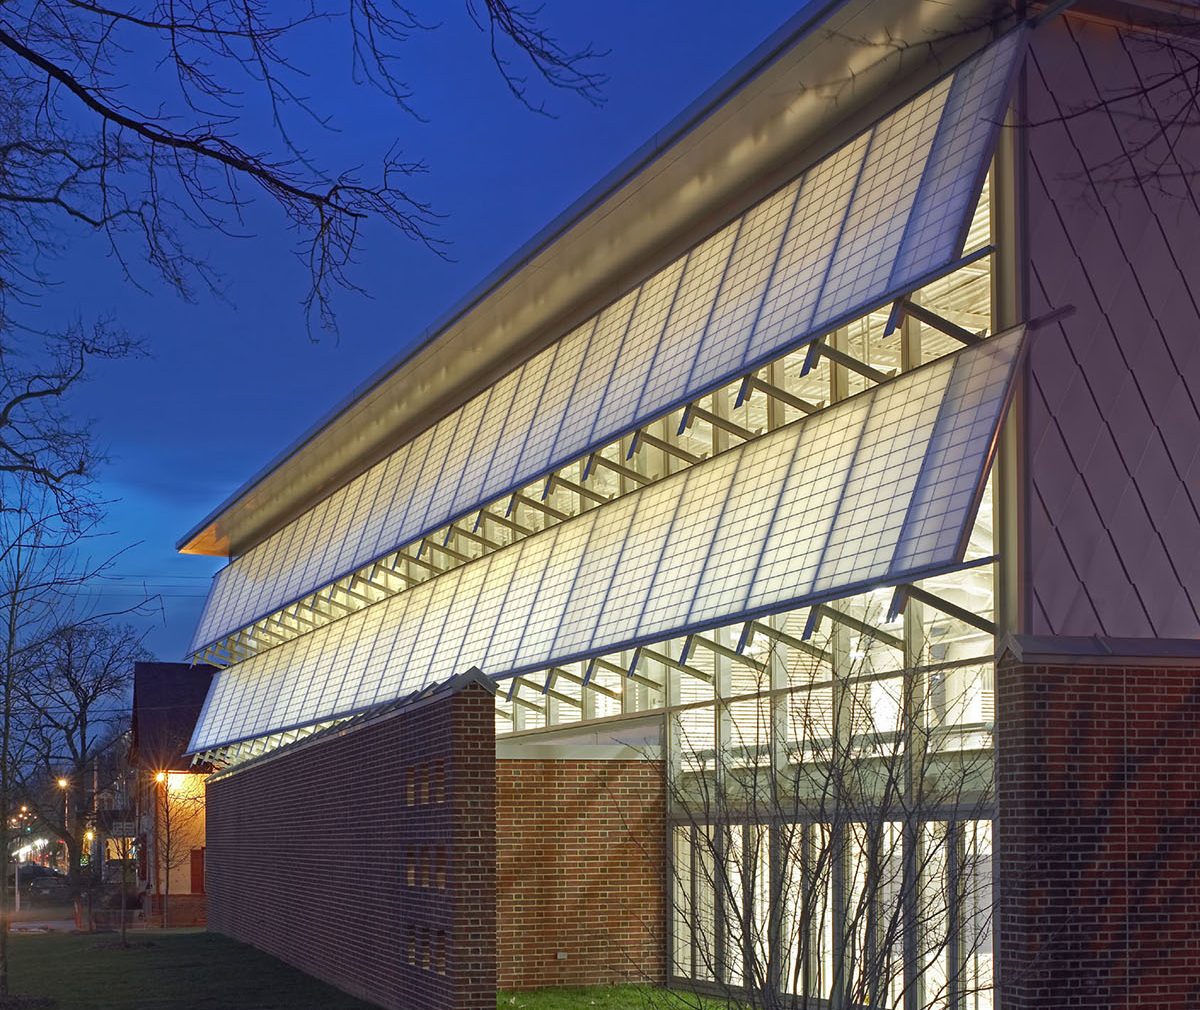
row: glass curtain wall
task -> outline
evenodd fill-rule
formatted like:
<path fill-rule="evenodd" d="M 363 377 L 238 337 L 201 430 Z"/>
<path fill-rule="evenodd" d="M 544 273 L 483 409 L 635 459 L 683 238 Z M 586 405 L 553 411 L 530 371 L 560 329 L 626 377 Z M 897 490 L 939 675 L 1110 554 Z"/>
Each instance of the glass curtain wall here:
<path fill-rule="evenodd" d="M 762 1006 L 892 1007 L 898 1010 L 990 1010 L 993 1001 L 991 923 L 995 553 L 991 486 L 984 495 L 961 569 L 896 589 L 886 588 L 604 657 L 510 682 L 497 699 L 497 733 L 522 734 L 661 710 L 667 722 L 669 953 L 673 980 L 736 995 Z M 703 404 L 703 423 L 679 424 L 671 417 L 642 445 L 613 447 L 627 473 L 611 470 L 616 495 L 728 447 L 735 431 L 764 431 L 800 417 L 788 399 L 827 405 L 962 347 L 962 339 L 910 317 L 889 337 L 887 307 L 827 336 L 827 344 L 851 360 L 806 361 L 806 352 L 785 356 L 758 373 L 775 396 L 747 396 L 745 386 L 716 391 Z M 991 324 L 990 257 L 985 257 L 913 294 L 911 300 L 971 334 L 983 334 Z M 988 195 L 985 188 L 966 249 L 980 248 L 990 241 Z"/>

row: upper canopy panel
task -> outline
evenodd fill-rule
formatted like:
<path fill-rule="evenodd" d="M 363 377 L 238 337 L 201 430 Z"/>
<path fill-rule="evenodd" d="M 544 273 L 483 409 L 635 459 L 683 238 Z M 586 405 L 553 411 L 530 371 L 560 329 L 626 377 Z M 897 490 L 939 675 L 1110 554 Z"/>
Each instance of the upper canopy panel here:
<path fill-rule="evenodd" d="M 1022 33 L 1011 33 L 841 147 L 779 190 L 226 567 L 218 576 L 193 643 L 197 650 L 310 592 L 680 405 L 909 290 L 942 271 L 959 257 L 1022 47 Z"/>
<path fill-rule="evenodd" d="M 812 0 L 751 54 L 564 211 L 433 325 L 403 342 L 411 348 L 363 384 L 178 541 L 184 553 L 239 556 L 594 312 L 890 110 L 990 43 L 1014 17 L 1012 4 L 993 0 Z"/>

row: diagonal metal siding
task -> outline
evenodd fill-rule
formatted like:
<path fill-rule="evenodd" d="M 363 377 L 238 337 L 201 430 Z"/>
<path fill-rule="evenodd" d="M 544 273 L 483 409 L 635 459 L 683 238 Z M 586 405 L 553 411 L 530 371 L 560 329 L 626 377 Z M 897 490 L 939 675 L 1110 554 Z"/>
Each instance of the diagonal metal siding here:
<path fill-rule="evenodd" d="M 1031 349 L 1027 415 L 1028 475 L 1027 630 L 1040 635 L 1194 638 L 1200 634 L 1200 343 L 1200 258 L 1196 254 L 1200 215 L 1194 175 L 1200 154 L 1193 97 L 1163 87 L 1153 91 L 1153 106 L 1134 96 L 1101 109 L 1097 102 L 1135 94 L 1178 69 L 1160 42 L 1073 19 L 1059 19 L 1038 30 L 1029 63 L 1030 122 L 1029 147 L 1031 313 L 1070 303 L 1077 309 Z M 1159 121 L 1173 123 L 1169 150 Z"/>

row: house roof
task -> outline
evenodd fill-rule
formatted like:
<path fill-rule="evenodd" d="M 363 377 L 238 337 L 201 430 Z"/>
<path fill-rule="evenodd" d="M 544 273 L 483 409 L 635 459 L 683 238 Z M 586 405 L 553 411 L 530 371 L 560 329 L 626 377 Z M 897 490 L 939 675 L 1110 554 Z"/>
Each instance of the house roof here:
<path fill-rule="evenodd" d="M 986 0 L 813 0 L 725 77 L 530 241 L 398 358 L 378 373 L 185 535 L 176 546 L 185 553 L 237 556 L 249 549 L 559 337 L 575 325 L 815 162 L 907 97 L 915 94 L 998 34 L 1007 4 Z"/>
<path fill-rule="evenodd" d="M 133 764 L 151 770 L 188 771 L 192 762 L 183 756 L 216 670 L 211 666 L 164 662 L 140 662 L 135 664 L 134 671 L 131 759 Z"/>

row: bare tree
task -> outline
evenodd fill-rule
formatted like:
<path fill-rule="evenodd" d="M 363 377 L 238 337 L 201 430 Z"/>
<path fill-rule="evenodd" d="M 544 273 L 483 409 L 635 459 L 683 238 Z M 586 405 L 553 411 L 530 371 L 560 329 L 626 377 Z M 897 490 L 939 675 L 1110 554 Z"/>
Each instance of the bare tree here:
<path fill-rule="evenodd" d="M 834 625 L 823 639 L 815 635 L 793 659 L 787 687 L 771 689 L 770 670 L 780 662 L 777 643 L 767 653 L 736 659 L 759 678 L 731 698 L 686 707 L 673 716 L 667 791 L 671 815 L 670 887 L 673 893 L 671 973 L 743 1006 L 768 1010 L 878 1006 L 915 1010 L 973 1005 L 990 995 L 992 759 L 989 728 L 967 714 L 967 697 L 991 692 L 990 656 L 979 662 L 899 662 L 899 640 L 889 663 L 855 659 L 843 625 Z M 883 637 L 880 622 L 849 619 Z M 842 655 L 830 673 L 829 656 Z"/>
<path fill-rule="evenodd" d="M 21 689 L 27 716 L 25 731 L 28 756 L 23 773 L 32 779 L 25 786 L 34 797 L 40 819 L 62 837 L 67 847 L 69 877 L 73 895 L 78 900 L 82 890 L 81 864 L 87 827 L 94 822 L 96 793 L 110 784 L 107 772 L 100 782 L 100 758 L 113 742 L 121 737 L 128 719 L 133 663 L 150 657 L 143 645 L 145 632 L 126 624 L 115 624 L 102 620 L 87 620 L 55 627 L 29 654 Z"/>
<path fill-rule="evenodd" d="M 135 808 L 139 773 L 131 763 L 130 751 L 132 736 L 126 713 L 116 723 L 116 729 L 109 741 L 98 749 L 90 764 L 89 774 L 93 788 L 85 819 L 81 821 L 84 841 L 90 843 L 89 864 L 91 875 L 88 893 L 88 928 L 95 928 L 94 899 L 102 896 L 105 921 L 111 918 L 107 913 L 115 909 L 118 913 L 122 946 L 125 946 L 128 910 L 135 895 L 131 864 L 136 850 L 134 836 L 137 819 Z M 114 882 L 106 871 L 114 858 L 118 861 L 120 870 L 119 889 L 114 895 L 108 886 Z"/>
<path fill-rule="evenodd" d="M 402 48 L 412 35 L 431 30 L 416 9 L 393 0 L 309 0 L 283 5 L 264 0 L 191 0 L 187 2 L 112 0 L 15 0 L 0 7 L 0 86 L 7 100 L 0 118 L 0 291 L 32 294 L 45 283 L 44 258 L 61 245 L 70 222 L 103 233 L 129 276 L 141 283 L 137 260 L 185 296 L 218 280 L 193 242 L 200 229 L 245 235 L 244 213 L 254 192 L 267 197 L 297 236 L 297 252 L 311 276 L 305 309 L 332 326 L 331 290 L 355 287 L 347 272 L 367 220 L 381 220 L 436 251 L 435 210 L 405 187 L 424 165 L 388 150 L 369 179 L 346 166 L 329 166 L 305 147 L 300 137 L 314 126 L 335 128 L 332 113 L 306 91 L 314 38 L 344 40 L 344 57 L 356 81 L 376 89 L 406 112 L 413 112 L 413 96 L 402 75 Z M 503 0 L 466 0 L 466 8 L 510 92 L 533 110 L 544 111 L 528 77 L 597 103 L 604 76 L 591 69 L 597 53 L 589 47 L 569 49 L 541 24 L 540 11 Z M 137 86 L 151 67 L 157 67 L 152 90 Z"/>
<path fill-rule="evenodd" d="M 193 850 L 203 844 L 205 823 L 204 776 L 190 773 L 159 772 L 155 777 L 154 846 L 155 870 L 161 889 L 161 924 L 166 928 L 170 923 L 171 879 L 174 871 L 190 864 Z"/>
<path fill-rule="evenodd" d="M 9 817 L 19 797 L 34 797 L 36 787 L 58 794 L 53 802 L 43 795 L 38 807 L 41 821 L 64 829 L 64 838 L 78 835 L 78 815 L 73 815 L 70 794 L 63 815 L 63 793 L 55 787 L 63 766 L 55 766 L 52 779 L 46 779 L 45 742 L 51 736 L 34 702 L 46 703 L 50 696 L 36 684 L 39 676 L 46 674 L 48 658 L 63 654 L 65 630 L 77 624 L 92 628 L 104 620 L 102 615 L 82 613 L 79 593 L 111 564 L 111 556 L 94 559 L 90 553 L 100 509 L 86 484 L 87 466 L 83 475 L 54 480 L 48 469 L 8 473 L 0 482 L 4 508 L 0 508 L 0 794 L 0 846 L 6 853 L 10 846 Z M 96 706 L 113 695 L 107 670 L 89 675 L 70 674 L 80 682 L 81 695 L 89 705 L 88 728 L 81 738 L 78 724 L 71 731 L 78 754 L 93 754 L 110 737 L 97 727 Z M 11 899 L 6 878 L 0 885 L 0 998 L 8 994 L 7 926 Z M 117 634 L 111 644 L 114 658 L 131 646 L 126 638 Z M 52 691 L 70 695 L 60 671 L 55 670 Z M 67 779 L 73 791 L 83 787 L 82 772 Z M 55 716 L 69 729 L 73 725 L 60 708 Z M 89 677 L 105 690 L 88 692 Z M 60 752 L 69 756 L 72 747 L 59 740 Z M 81 809 L 77 795 L 73 809 Z M 78 863 L 78 841 L 74 862 Z"/>
<path fill-rule="evenodd" d="M 112 780 L 108 792 L 112 802 L 111 814 L 120 815 L 121 821 L 110 820 L 104 841 L 106 845 L 110 844 L 120 864 L 120 889 L 118 898 L 120 945 L 127 946 L 128 911 L 133 893 L 133 874 L 131 865 L 135 856 L 135 841 L 133 833 L 137 819 L 133 813 L 138 791 L 137 784 L 138 770 L 131 766 L 127 745 L 121 748 L 121 767 Z"/>
<path fill-rule="evenodd" d="M 103 459 L 93 444 L 86 419 L 73 416 L 67 404 L 71 394 L 86 379 L 89 366 L 99 360 L 110 360 L 137 354 L 138 345 L 106 322 L 87 329 L 78 324 L 60 333 L 7 333 L 0 317 L 0 475 L 21 479 L 0 484 L 0 510 L 29 510 L 33 485 L 50 493 L 44 508 L 54 508 L 54 523 L 89 523 L 97 514 L 90 479 Z M 0 275 L 0 299 L 6 289 Z"/>
<path fill-rule="evenodd" d="M 3 484 L 4 500 L 0 515 L 0 752 L 0 846 L 6 854 L 10 847 L 9 820 L 14 803 L 21 794 L 31 753 L 24 730 L 29 724 L 24 688 L 31 666 L 31 653 L 41 646 L 58 624 L 61 607 L 68 604 L 70 593 L 81 585 L 81 577 L 72 569 L 73 553 L 87 536 L 86 505 L 80 506 L 72 494 L 66 494 L 62 505 L 55 491 L 32 474 L 21 472 Z M 8 994 L 7 927 L 11 901 L 6 874 L 0 891 L 0 998 Z"/>

